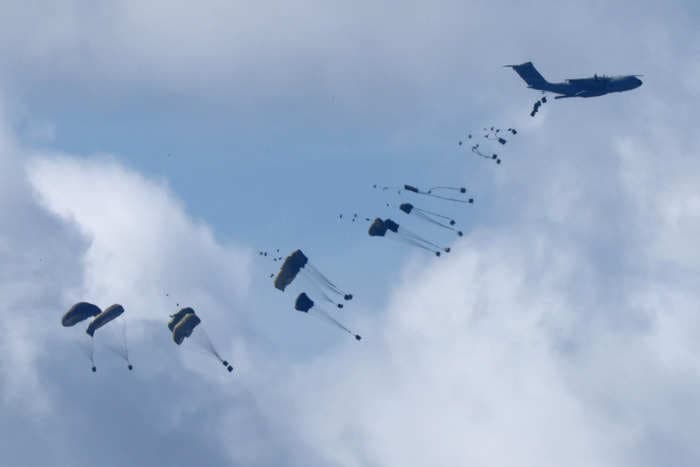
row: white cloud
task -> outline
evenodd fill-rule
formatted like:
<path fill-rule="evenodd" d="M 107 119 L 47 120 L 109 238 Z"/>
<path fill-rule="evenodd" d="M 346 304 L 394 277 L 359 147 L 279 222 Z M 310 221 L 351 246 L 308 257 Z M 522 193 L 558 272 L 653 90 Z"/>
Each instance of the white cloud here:
<path fill-rule="evenodd" d="M 94 465 L 92 453 L 113 451 L 105 465 L 122 465 L 126 458 L 133 465 L 153 465 L 156 459 L 166 459 L 170 465 L 190 465 L 206 450 L 212 465 L 228 465 L 229 458 L 210 430 L 191 431 L 190 425 L 206 418 L 214 426 L 237 417 L 216 409 L 222 405 L 236 408 L 239 395 L 226 393 L 232 378 L 214 360 L 185 352 L 173 344 L 165 326 L 178 301 L 195 307 L 218 348 L 246 355 L 249 342 L 243 332 L 247 323 L 238 309 L 248 289 L 250 252 L 231 241 L 216 239 L 208 226 L 188 215 L 164 182 L 147 179 L 109 157 L 78 158 L 59 154 L 36 154 L 14 142 L 11 131 L 6 129 L 0 141 L 2 153 L 0 232 L 0 294 L 4 303 L 0 314 L 0 329 L 5 337 L 0 344 L 0 401 L 7 424 L 1 435 L 13 446 L 5 450 L 9 464 L 47 462 L 47 456 L 61 465 Z M 104 307 L 114 302 L 125 305 L 134 372 L 129 374 L 117 357 L 106 352 L 105 343 L 118 325 L 101 329 L 96 336 L 98 373 L 93 375 L 77 341 L 87 341 L 83 326 L 61 328 L 60 318 L 70 304 L 80 300 L 90 300 Z M 133 455 L 114 451 L 117 432 L 121 443 L 133 445 Z M 145 442 L 156 436 L 173 445 L 164 453 L 159 443 Z M 27 449 L 39 438 L 44 440 L 44 450 Z M 236 355 L 224 355 L 235 363 Z"/>
<path fill-rule="evenodd" d="M 123 303 L 135 318 L 162 321 L 165 311 L 174 308 L 174 300 L 203 308 L 204 315 L 220 318 L 245 294 L 249 279 L 247 273 L 251 253 L 235 245 L 221 245 L 215 238 L 209 227 L 191 219 L 163 182 L 153 182 L 119 165 L 115 160 L 107 158 L 87 160 L 55 156 L 36 159 L 29 165 L 30 179 L 44 206 L 67 222 L 73 223 L 90 242 L 83 258 L 85 280 L 82 295 L 101 303 Z"/>
<path fill-rule="evenodd" d="M 5 54 L 4 76 L 21 87 L 23 82 L 62 83 L 81 92 L 115 96 L 135 88 L 153 93 L 206 95 L 281 96 L 332 93 L 342 104 L 368 110 L 369 103 L 357 100 L 370 95 L 403 106 L 409 94 L 423 106 L 436 106 L 435 90 L 445 90 L 451 99 L 472 97 L 480 105 L 492 105 L 503 93 L 483 85 L 478 93 L 469 93 L 468 83 L 490 82 L 497 66 L 517 60 L 535 59 L 551 74 L 624 70 L 632 65 L 646 69 L 672 46 L 694 39 L 691 35 L 681 37 L 664 26 L 685 14 L 681 3 L 636 2 L 634 9 L 645 13 L 634 16 L 636 34 L 621 34 L 620 18 L 629 18 L 630 8 L 624 3 L 593 5 L 573 1 L 543 3 L 536 8 L 505 2 L 483 2 L 394 3 L 358 2 L 346 6 L 310 0 L 290 4 L 279 1 L 250 3 L 209 0 L 191 4 L 156 1 L 145 3 L 137 1 L 92 3 L 76 0 L 17 2 L 4 5 L 0 20 L 0 49 Z M 550 47 L 556 37 L 557 47 Z"/>

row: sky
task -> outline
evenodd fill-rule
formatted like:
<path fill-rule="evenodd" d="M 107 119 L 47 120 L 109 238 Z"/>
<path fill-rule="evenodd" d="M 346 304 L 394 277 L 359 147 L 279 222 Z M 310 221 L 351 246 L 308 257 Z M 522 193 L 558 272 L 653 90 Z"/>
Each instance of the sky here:
<path fill-rule="evenodd" d="M 700 286 L 700 183 L 700 135 L 700 12 L 695 1 L 604 1 L 330 2 L 171 2 L 36 0 L 0 4 L 0 298 L 5 305 L 0 312 L 0 450 L 7 465 L 99 466 L 367 467 L 412 466 L 696 466 L 700 461 L 696 423 L 700 413 Z M 403 217 L 384 203 L 415 202 L 440 210 L 448 206 L 372 190 L 372 185 L 402 184 L 467 186 L 477 201 L 470 206 L 449 206 L 465 232 L 461 239 L 405 218 L 407 226 L 450 244 L 452 252 L 439 258 L 401 244 L 367 236 L 365 223 L 338 222 L 338 213 Z M 284 254 L 301 247 L 318 268 L 356 297 L 337 316 L 364 337 L 359 343 L 323 322 L 292 310 L 297 287 L 280 294 L 268 277 L 280 267 L 256 253 L 277 248 Z M 635 91 L 589 99 L 550 100 L 533 119 L 528 114 L 538 96 L 504 65 L 531 61 L 551 81 L 597 74 L 642 74 L 643 85 Z M 77 301 L 124 305 L 126 318 L 102 329 L 94 351 L 98 372 L 91 373 L 81 326 L 62 328 L 59 317 Z M 213 342 L 236 369 L 232 375 L 193 346 L 175 346 L 165 324 L 179 303 L 194 306 Z M 520 130 L 503 149 L 501 166 L 473 156 L 456 145 L 466 135 L 491 124 Z M 126 329 L 133 372 L 110 349 Z"/>

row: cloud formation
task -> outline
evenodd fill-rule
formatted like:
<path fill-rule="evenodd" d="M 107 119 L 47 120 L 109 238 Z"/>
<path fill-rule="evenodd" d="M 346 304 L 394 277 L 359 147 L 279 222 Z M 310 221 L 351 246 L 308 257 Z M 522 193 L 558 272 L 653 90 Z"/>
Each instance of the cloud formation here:
<path fill-rule="evenodd" d="M 236 311 L 248 291 L 250 252 L 232 241 L 218 240 L 207 226 L 189 216 L 164 183 L 147 179 L 106 156 L 82 158 L 59 154 L 37 154 L 16 142 L 5 126 L 2 144 L 2 264 L 0 271 L 3 306 L 1 325 L 3 332 L 0 393 L 7 430 L 3 429 L 6 461 L 16 466 L 45 463 L 50 458 L 59 465 L 93 465 L 98 454 L 108 452 L 101 465 L 153 465 L 164 460 L 173 465 L 192 465 L 200 461 L 205 452 L 210 465 L 230 465 L 231 458 L 211 427 L 239 417 L 236 400 L 247 396 L 225 390 L 229 382 L 214 361 L 186 352 L 182 356 L 165 329 L 168 314 L 176 311 L 176 300 L 197 307 L 211 336 L 223 351 L 246 355 L 245 319 Z M 89 362 L 80 347 L 88 342 L 82 325 L 62 329 L 59 317 L 74 301 L 91 300 L 104 307 L 112 303 L 124 304 L 135 372 L 131 373 L 105 346 L 118 330 L 106 327 L 97 334 L 97 375 L 89 373 Z M 41 438 L 43 450 L 30 449 Z M 264 430 L 263 420 L 256 422 Z"/>

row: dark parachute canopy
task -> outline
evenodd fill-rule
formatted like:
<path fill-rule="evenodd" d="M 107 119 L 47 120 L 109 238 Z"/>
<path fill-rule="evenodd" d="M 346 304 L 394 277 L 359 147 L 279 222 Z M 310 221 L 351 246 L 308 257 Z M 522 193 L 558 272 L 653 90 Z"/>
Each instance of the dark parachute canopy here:
<path fill-rule="evenodd" d="M 178 345 L 182 344 L 185 338 L 190 338 L 196 328 L 200 325 L 202 321 L 196 314 L 193 308 L 189 307 L 184 307 L 174 314 L 170 315 L 171 319 L 167 325 L 172 334 L 173 341 Z M 200 346 L 207 353 L 214 356 L 229 372 L 233 372 L 233 366 L 221 357 L 203 327 L 200 328 L 198 333 L 203 340 L 193 342 Z"/>
<path fill-rule="evenodd" d="M 95 317 L 91 322 L 85 332 L 93 338 L 96 330 L 104 326 L 118 317 L 125 312 L 124 308 L 121 305 L 115 304 L 109 307 Z"/>
<path fill-rule="evenodd" d="M 433 252 L 437 256 L 441 256 L 441 250 L 448 253 L 452 250 L 448 247 L 442 247 L 414 233 L 390 219 L 384 219 L 376 218 L 368 230 L 368 234 L 373 237 L 385 237 L 388 232 L 392 232 L 396 238 L 404 242 L 422 249 Z"/>
<path fill-rule="evenodd" d="M 308 259 L 301 250 L 296 250 L 286 258 L 274 282 L 274 286 L 278 289 L 282 291 L 293 281 L 301 270 L 308 263 Z"/>
<path fill-rule="evenodd" d="M 85 302 L 79 302 L 72 306 L 62 317 L 62 325 L 65 327 L 70 327 L 91 317 L 98 316 L 101 312 L 100 308 L 91 303 Z"/>
<path fill-rule="evenodd" d="M 194 329 L 201 323 L 201 319 L 197 316 L 191 308 L 184 308 L 185 312 L 172 327 L 172 334 L 174 342 L 178 345 L 180 345 L 186 337 L 190 337 Z M 169 328 L 171 327 L 169 323 Z"/>
<path fill-rule="evenodd" d="M 462 236 L 463 232 L 455 228 L 456 221 L 447 216 L 442 215 L 437 213 L 419 208 L 409 203 L 404 203 L 399 206 L 399 209 L 405 213 L 410 215 L 412 214 L 421 219 L 432 224 L 457 233 L 458 236 Z"/>
<path fill-rule="evenodd" d="M 339 308 L 343 308 L 343 304 L 335 302 L 328 294 L 329 293 L 340 296 L 347 301 L 353 298 L 352 294 L 345 292 L 338 287 L 309 262 L 308 257 L 299 249 L 293 252 L 286 258 L 279 271 L 274 281 L 275 288 L 284 291 L 296 278 L 301 271 L 319 291 L 324 299 L 334 304 Z"/>
<path fill-rule="evenodd" d="M 387 229 L 386 224 L 380 218 L 376 218 L 370 227 L 368 231 L 369 235 L 373 237 L 378 236 L 385 236 Z"/>
<path fill-rule="evenodd" d="M 186 315 L 191 314 L 195 314 L 193 309 L 189 307 L 186 307 L 181 309 L 173 315 L 170 315 L 171 319 L 168 324 L 168 327 L 171 332 L 173 332 L 175 327 Z M 181 343 L 181 339 L 179 343 L 173 334 L 174 341 L 179 345 Z"/>
<path fill-rule="evenodd" d="M 333 317 L 324 309 L 315 303 L 306 293 L 302 292 L 297 298 L 295 302 L 295 310 L 306 313 L 316 312 L 315 314 L 342 330 L 355 337 L 356 340 L 361 340 L 361 336 L 359 334 L 355 334 Z"/>

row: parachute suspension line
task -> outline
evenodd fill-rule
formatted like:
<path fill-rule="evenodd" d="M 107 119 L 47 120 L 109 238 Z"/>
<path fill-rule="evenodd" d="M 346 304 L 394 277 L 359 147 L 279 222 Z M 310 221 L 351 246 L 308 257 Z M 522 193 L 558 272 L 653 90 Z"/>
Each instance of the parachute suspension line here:
<path fill-rule="evenodd" d="M 492 154 L 492 156 L 489 156 L 479 151 L 479 144 L 475 144 L 477 145 L 472 146 L 471 151 L 476 155 L 483 158 L 491 160 L 495 160 L 497 164 L 501 164 L 501 160 L 496 153 Z"/>
<path fill-rule="evenodd" d="M 317 281 L 322 280 L 312 273 L 311 269 L 307 271 L 306 268 L 302 268 L 302 272 L 309 280 L 310 285 L 314 288 L 317 293 L 322 296 L 323 299 L 339 308 L 343 308 L 343 304 L 339 303 L 335 301 L 327 294 L 322 286 Z"/>
<path fill-rule="evenodd" d="M 443 251 L 449 252 L 449 248 L 443 247 L 423 238 L 409 230 L 399 228 L 399 233 L 404 235 L 412 240 L 429 245 L 440 250 L 445 250 Z"/>
<path fill-rule="evenodd" d="M 449 225 L 443 223 L 434 219 L 427 215 L 421 212 L 416 212 L 415 215 L 420 218 L 428 222 L 446 229 L 454 231 L 455 229 Z"/>
<path fill-rule="evenodd" d="M 373 188 L 377 189 L 381 189 L 382 191 L 393 190 L 397 190 L 397 193 L 400 193 L 403 189 L 403 187 L 397 187 L 383 186 L 379 186 L 375 184 L 374 186 L 373 184 Z"/>
<path fill-rule="evenodd" d="M 399 234 L 395 234 L 391 236 L 391 237 L 398 241 L 417 247 L 438 255 L 439 257 L 439 251 L 435 251 L 434 249 L 427 246 L 414 240 L 397 235 Z"/>
<path fill-rule="evenodd" d="M 423 213 L 427 215 L 438 217 L 449 221 L 450 225 L 454 225 L 455 221 L 451 218 L 447 216 L 443 215 L 430 211 L 420 208 L 414 207 L 413 210 Z"/>
<path fill-rule="evenodd" d="M 334 325 L 352 336 L 354 336 L 356 340 L 361 340 L 361 335 L 355 334 L 345 326 L 333 317 L 325 310 L 317 306 L 313 306 L 310 310 L 311 311 L 317 310 L 319 316 L 326 319 L 330 323 Z"/>
<path fill-rule="evenodd" d="M 204 328 L 201 325 L 199 330 L 201 335 L 203 339 L 203 344 L 206 350 L 216 357 L 219 361 L 223 361 L 223 360 L 215 348 L 208 334 Z"/>
<path fill-rule="evenodd" d="M 217 359 L 229 372 L 233 372 L 233 366 L 229 364 L 229 362 L 222 358 L 216 349 L 210 337 L 204 328 L 200 326 L 200 332 L 204 340 L 207 351 L 217 358 Z"/>
<path fill-rule="evenodd" d="M 322 281 L 332 290 L 336 293 L 340 295 L 344 295 L 343 291 L 342 291 L 331 281 L 326 277 L 316 268 L 311 264 L 307 262 L 306 268 L 309 268 L 309 271 L 312 273 Z"/>
<path fill-rule="evenodd" d="M 124 320 L 122 329 L 123 331 L 123 340 L 124 356 L 128 366 L 129 371 L 133 370 L 133 366 L 130 361 L 129 356 L 128 346 L 127 333 L 127 322 L 125 318 Z"/>
<path fill-rule="evenodd" d="M 431 192 L 435 190 L 448 190 L 461 192 L 465 192 L 466 190 L 467 189 L 461 187 L 441 186 L 434 186 L 436 187 L 431 187 L 427 192 Z"/>
<path fill-rule="evenodd" d="M 307 263 L 303 270 L 306 274 L 308 270 L 309 277 L 313 276 L 318 280 L 322 282 L 334 293 L 344 298 L 344 300 L 351 300 L 353 295 L 342 290 L 331 281 L 316 268 L 311 263 Z M 330 301 L 334 303 L 331 299 Z"/>
<path fill-rule="evenodd" d="M 473 203 L 473 199 L 471 198 L 468 200 L 461 199 L 437 195 L 430 193 L 419 193 L 421 194 L 438 199 L 456 202 L 467 204 L 471 204 Z"/>
<path fill-rule="evenodd" d="M 89 347 L 88 354 L 92 367 L 92 372 L 96 372 L 96 367 L 94 359 L 94 338 L 90 337 L 90 342 Z"/>
<path fill-rule="evenodd" d="M 126 362 L 129 370 L 133 370 L 129 357 L 127 340 L 126 331 L 126 321 L 123 321 L 121 327 L 121 332 L 117 339 L 116 344 L 108 341 L 101 341 L 106 348 Z"/>

